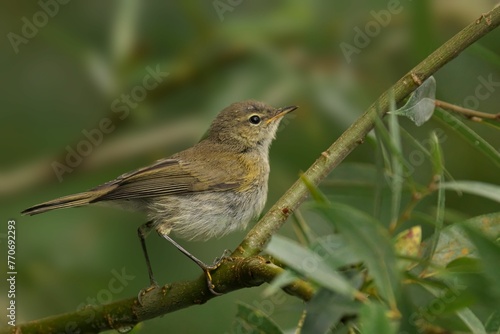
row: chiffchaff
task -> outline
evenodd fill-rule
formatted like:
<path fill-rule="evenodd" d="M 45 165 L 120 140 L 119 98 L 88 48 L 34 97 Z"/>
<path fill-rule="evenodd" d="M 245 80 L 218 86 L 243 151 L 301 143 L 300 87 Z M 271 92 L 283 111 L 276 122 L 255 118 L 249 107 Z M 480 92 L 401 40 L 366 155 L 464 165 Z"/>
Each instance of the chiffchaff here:
<path fill-rule="evenodd" d="M 282 117 L 298 107 L 292 106 L 277 109 L 257 101 L 250 100 L 232 104 L 220 112 L 211 125 L 205 138 L 192 147 L 140 169 L 124 174 L 113 180 L 88 191 L 63 197 L 34 206 L 23 211 L 27 215 L 33 215 L 56 209 L 81 206 L 101 202 L 111 202 L 126 208 L 145 212 L 150 221 L 139 227 L 138 233 L 147 265 L 151 286 L 157 286 L 151 267 L 145 241 L 146 236 L 154 229 L 200 266 L 205 272 L 210 291 L 214 292 L 210 272 L 218 265 L 210 266 L 205 264 L 174 241 L 169 235 L 172 231 L 181 238 L 204 240 L 214 237 L 219 237 L 237 229 L 244 229 L 250 221 L 255 220 L 261 214 L 267 198 L 269 167 L 268 151 Z"/>

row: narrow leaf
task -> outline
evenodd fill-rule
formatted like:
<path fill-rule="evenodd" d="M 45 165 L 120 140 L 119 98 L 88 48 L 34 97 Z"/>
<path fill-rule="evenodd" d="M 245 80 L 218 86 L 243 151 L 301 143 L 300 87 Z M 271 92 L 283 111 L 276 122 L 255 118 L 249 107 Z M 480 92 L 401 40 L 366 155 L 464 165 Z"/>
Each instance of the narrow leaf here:
<path fill-rule="evenodd" d="M 487 198 L 500 203 L 500 186 L 495 185 L 481 182 L 473 181 L 456 181 L 452 182 L 443 183 L 439 186 L 448 190 L 454 190 L 459 192 L 463 192 L 480 196 Z"/>
<path fill-rule="evenodd" d="M 463 226 L 464 229 L 478 251 L 481 260 L 483 264 L 484 271 L 489 278 L 492 283 L 492 286 L 496 287 L 497 297 L 500 297 L 500 287 L 498 284 L 498 280 L 500 277 L 500 245 L 495 242 L 494 239 L 487 237 L 476 229 L 469 226 Z M 495 239 L 499 238 L 500 234 L 496 236 L 495 235 Z"/>
<path fill-rule="evenodd" d="M 456 131 L 470 144 L 481 152 L 493 162 L 498 166 L 500 166 L 500 153 L 490 144 L 457 118 L 450 114 L 445 111 L 438 108 L 434 114 L 437 118 L 449 126 Z"/>
<path fill-rule="evenodd" d="M 326 196 L 320 191 L 318 187 L 316 187 L 304 174 L 300 174 L 300 178 L 304 183 L 311 194 L 312 197 L 316 202 L 324 204 L 328 203 L 328 200 Z"/>
<path fill-rule="evenodd" d="M 393 173 L 391 181 L 391 226 L 394 230 L 398 221 L 399 214 L 400 208 L 404 177 L 403 174 L 403 165 L 398 159 L 396 155 L 393 155 L 391 161 Z M 398 155 L 402 155 L 402 149 L 401 138 L 399 130 L 399 126 L 396 115 L 391 114 L 389 118 L 389 130 L 391 135 L 391 139 L 393 146 L 397 151 Z"/>
<path fill-rule="evenodd" d="M 329 263 L 330 267 L 337 269 L 342 267 L 351 266 L 357 264 L 361 262 L 360 258 L 350 250 L 348 246 L 348 242 L 344 239 L 342 235 L 338 234 L 331 234 L 324 237 L 317 238 L 311 246 L 313 250 Z"/>
<path fill-rule="evenodd" d="M 442 150 L 440 146 L 439 139 L 436 133 L 437 132 L 432 132 L 430 139 L 431 151 L 431 156 L 433 167 L 433 174 L 441 180 L 444 169 L 444 162 Z M 438 181 L 440 180 L 436 180 L 434 181 Z"/>
<path fill-rule="evenodd" d="M 298 279 L 297 275 L 293 272 L 289 270 L 285 270 L 268 284 L 262 293 L 264 297 L 266 297 L 270 296 L 279 291 L 281 291 L 281 288 L 293 282 L 297 279 Z"/>
<path fill-rule="evenodd" d="M 111 50 L 114 63 L 120 64 L 126 57 L 130 56 L 136 37 L 137 22 L 140 12 L 140 8 L 141 2 L 137 0 L 125 0 L 118 3 L 118 7 L 116 11 L 116 15 L 114 19 L 112 30 L 112 37 L 111 39 L 112 43 Z"/>
<path fill-rule="evenodd" d="M 456 312 L 457 314 L 460 318 L 474 334 L 487 334 L 486 330 L 480 319 L 468 308 L 463 309 Z"/>
<path fill-rule="evenodd" d="M 458 317 L 467 325 L 471 331 L 471 333 L 478 334 L 487 334 L 483 324 L 475 314 L 468 308 L 465 308 L 458 311 L 457 312 Z"/>
<path fill-rule="evenodd" d="M 456 311 L 455 312 L 460 319 L 462 320 L 472 333 L 477 334 L 487 334 L 483 324 L 473 312 L 468 308 L 463 308 Z M 443 291 L 435 288 L 433 288 L 427 285 L 422 285 L 424 288 L 437 298 L 441 298 L 440 303 L 451 302 L 455 299 L 448 301 L 443 294 Z M 428 306 L 432 305 L 433 301 Z M 437 317 L 441 314 L 436 314 Z"/>
<path fill-rule="evenodd" d="M 395 173 L 392 169 L 394 163 L 394 159 L 397 159 L 399 166 L 403 166 L 404 174 L 406 176 L 405 180 L 409 185 L 410 188 L 415 188 L 414 182 L 411 176 L 414 171 L 414 167 L 408 162 L 407 162 L 402 153 L 401 149 L 396 146 L 391 138 L 391 136 L 380 119 L 375 118 L 375 127 L 377 136 L 380 140 L 388 149 L 391 154 L 391 161 L 390 166 L 385 166 L 389 168 L 394 175 Z"/>
<path fill-rule="evenodd" d="M 492 312 L 485 323 L 486 330 L 491 333 L 494 333 L 499 334 L 500 332 L 500 310 L 497 310 Z"/>
<path fill-rule="evenodd" d="M 442 187 L 438 187 L 438 192 L 436 213 L 435 224 L 435 228 L 430 248 L 428 249 L 428 253 L 425 259 L 431 259 L 436 249 L 440 237 L 444 222 L 445 202 L 445 192 Z M 434 132 L 431 136 L 431 152 L 433 167 L 434 174 L 433 175 L 433 182 L 439 184 L 443 179 L 443 173 L 444 169 L 443 156 L 437 135 Z"/>
<path fill-rule="evenodd" d="M 427 143 L 425 140 L 421 142 L 415 138 L 412 134 L 403 128 L 400 128 L 401 132 L 410 145 L 414 147 L 418 150 L 413 154 L 418 154 L 420 153 L 431 160 L 432 160 L 431 152 L 421 143 Z M 436 129 L 432 132 L 437 136 L 437 141 L 440 143 L 447 139 L 443 129 Z M 449 171 L 445 167 L 444 174 L 448 179 L 453 180 L 453 177 Z M 409 167 L 410 173 L 414 172 L 415 169 L 421 165 L 419 164 L 413 164 Z"/>
<path fill-rule="evenodd" d="M 237 305 L 237 312 L 236 317 L 239 327 L 238 333 L 251 333 L 282 334 L 284 333 L 273 320 L 268 317 L 264 312 L 247 304 L 239 302 Z"/>
<path fill-rule="evenodd" d="M 359 308 L 359 304 L 344 296 L 332 292 L 326 289 L 320 289 L 315 295 L 312 300 L 306 304 L 306 308 L 307 314 L 300 334 L 305 334 L 328 333 L 330 329 L 340 321 L 344 316 L 349 315 L 356 314 Z"/>
<path fill-rule="evenodd" d="M 386 229 L 376 220 L 362 212 L 352 207 L 338 203 L 333 203 L 328 206 L 319 207 L 328 219 L 333 223 L 345 239 L 350 250 L 358 256 L 364 262 L 378 289 L 380 294 L 388 301 L 392 309 L 396 309 L 396 297 L 399 293 L 399 274 L 396 263 L 396 258 L 392 242 Z"/>
<path fill-rule="evenodd" d="M 396 333 L 396 327 L 392 325 L 390 320 L 388 316 L 389 311 L 380 304 L 372 302 L 366 304 L 361 308 L 360 315 L 360 326 L 361 328 L 360 333 L 364 334 L 381 333 L 387 334 Z"/>
<path fill-rule="evenodd" d="M 322 257 L 312 251 L 289 239 L 275 234 L 267 247 L 266 252 L 279 259 L 298 272 L 314 281 L 322 286 L 340 294 L 351 297 L 355 296 L 360 297 L 361 293 L 354 288 L 347 279 L 332 269 Z"/>

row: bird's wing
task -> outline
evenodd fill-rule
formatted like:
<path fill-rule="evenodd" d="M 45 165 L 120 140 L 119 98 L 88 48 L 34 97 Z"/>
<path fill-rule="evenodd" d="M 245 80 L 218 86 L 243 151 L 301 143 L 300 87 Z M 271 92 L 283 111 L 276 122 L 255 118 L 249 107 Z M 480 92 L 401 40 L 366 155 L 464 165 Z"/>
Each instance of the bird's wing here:
<path fill-rule="evenodd" d="M 103 194 L 92 201 L 93 202 L 127 199 L 135 199 L 153 197 L 176 194 L 186 194 L 191 192 L 206 191 L 222 191 L 237 188 L 240 184 L 240 180 L 229 180 L 226 173 L 219 172 L 207 172 L 210 168 L 203 168 L 203 162 L 196 162 L 196 165 L 185 162 L 178 158 L 171 158 L 161 160 L 151 165 L 123 175 L 112 181 L 92 189 Z"/>

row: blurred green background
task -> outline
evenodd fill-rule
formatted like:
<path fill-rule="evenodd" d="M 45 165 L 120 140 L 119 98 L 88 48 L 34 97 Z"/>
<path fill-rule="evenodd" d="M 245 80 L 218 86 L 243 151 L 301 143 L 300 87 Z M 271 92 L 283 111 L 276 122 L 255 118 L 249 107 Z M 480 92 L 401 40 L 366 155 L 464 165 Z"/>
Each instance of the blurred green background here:
<path fill-rule="evenodd" d="M 149 283 L 136 229 L 146 217 L 100 206 L 57 211 L 33 217 L 21 217 L 19 212 L 35 203 L 82 191 L 194 144 L 202 135 L 217 112 L 232 102 L 253 98 L 276 106 L 297 105 L 301 108 L 283 122 L 271 152 L 271 171 L 268 207 L 281 196 L 303 171 L 385 90 L 442 43 L 498 3 L 490 0 L 460 1 L 325 1 L 141 1 L 137 0 L 111 1 L 11 1 L 0 3 L 0 100 L 2 108 L 0 115 L 0 201 L 2 254 L 6 254 L 5 235 L 7 219 L 17 220 L 17 323 L 75 310 L 87 303 L 104 303 L 135 295 Z M 271 299 L 260 296 L 261 288 L 251 288 L 217 298 L 202 306 L 192 307 L 139 325 L 143 332 L 210 333 L 232 332 L 237 300 L 261 307 L 284 328 L 295 327 L 303 307 L 302 302 L 284 294 Z M 438 99 L 496 114 L 500 103 L 500 66 L 487 56 L 500 53 L 500 33 L 495 30 L 436 74 Z M 430 131 L 441 127 L 448 135 L 443 144 L 447 168 L 455 178 L 499 183 L 498 168 L 443 125 L 432 120 L 419 128 L 402 119 L 401 124 L 417 138 L 427 138 Z M 169 244 L 153 234 L 147 241 L 158 282 L 194 279 L 201 271 Z M 234 249 L 245 234 L 239 232 L 225 238 L 204 243 L 182 242 L 186 247 L 208 263 L 226 248 Z M 449 195 L 447 201 L 448 208 L 459 208 L 470 216 L 498 210 L 494 203 L 477 197 Z M 53 162 L 64 164 L 70 150 L 85 151 L 83 159 L 57 177 Z M 373 163 L 373 146 L 368 143 L 355 150 L 346 161 Z M 487 140 L 500 150 L 498 133 L 483 125 L 469 124 Z M 96 133 L 105 118 L 113 129 L 95 138 L 97 144 L 84 147 L 85 132 Z M 153 89 L 143 89 L 143 80 L 154 68 L 166 74 Z M 476 96 L 483 79 L 495 82 L 488 96 Z M 415 175 L 425 181 L 430 170 L 417 164 Z M 119 284 L 109 285 L 119 271 L 129 275 Z M 359 201 L 348 189 L 340 189 L 339 196 Z M 368 28 L 371 36 L 363 40 L 356 33 Z M 341 45 L 358 48 L 346 57 Z M 282 233 L 292 234 L 291 226 L 285 226 Z M 0 302 L 5 306 L 6 294 L 0 293 Z M 393 13 L 389 12 L 390 3 L 398 5 Z M 124 93 L 133 96 L 129 106 Z"/>

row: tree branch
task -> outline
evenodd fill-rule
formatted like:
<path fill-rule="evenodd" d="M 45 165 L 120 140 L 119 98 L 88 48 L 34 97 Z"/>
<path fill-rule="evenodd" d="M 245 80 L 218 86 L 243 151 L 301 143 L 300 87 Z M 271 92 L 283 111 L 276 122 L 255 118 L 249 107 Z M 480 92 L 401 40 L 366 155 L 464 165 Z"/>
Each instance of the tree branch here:
<path fill-rule="evenodd" d="M 136 297 L 101 306 L 90 306 L 82 311 L 64 314 L 31 322 L 12 328 L 12 333 L 27 333 L 76 332 L 95 333 L 104 330 L 130 327 L 139 322 L 196 304 L 202 304 L 215 297 L 207 289 L 204 276 L 193 281 L 173 283 L 147 293 L 142 299 L 142 306 L 138 302 Z M 304 174 L 313 184 L 318 184 L 356 147 L 363 142 L 364 137 L 374 127 L 374 119 L 387 113 L 390 95 L 399 103 L 417 87 L 418 83 L 425 80 L 470 45 L 495 28 L 500 24 L 500 7 L 497 7 L 465 28 L 408 73 L 386 92 L 324 152 Z M 255 286 L 268 282 L 284 270 L 258 256 L 273 235 L 284 223 L 287 218 L 303 201 L 307 194 L 307 188 L 299 179 L 251 230 L 233 254 L 231 259 L 226 261 L 213 274 L 213 281 L 218 291 L 225 293 L 246 287 Z M 311 298 L 314 292 L 310 285 L 302 281 L 298 281 L 284 289 L 306 301 Z M 0 333 L 10 332 L 6 330 Z"/>
<path fill-rule="evenodd" d="M 459 106 L 440 100 L 435 100 L 435 106 L 442 109 L 449 111 L 455 112 L 473 120 L 477 120 L 482 121 L 483 119 L 496 120 L 500 120 L 500 113 L 495 114 L 491 114 L 477 111 L 472 109 L 466 108 Z"/>
<path fill-rule="evenodd" d="M 462 51 L 495 28 L 500 24 L 500 7 L 496 7 L 488 13 L 483 15 L 474 22 L 470 24 L 440 47 L 403 77 L 373 103 L 363 115 L 359 118 L 318 158 L 303 175 L 314 184 L 318 185 L 336 166 L 340 164 L 351 151 L 364 141 L 364 138 L 374 126 L 374 118 L 384 116 L 388 109 L 391 93 L 396 102 L 400 102 L 411 93 L 424 81 L 447 63 L 459 55 Z M 251 230 L 232 256 L 249 256 L 259 254 L 264 248 L 272 236 L 284 223 L 288 217 L 306 198 L 308 190 L 299 178 Z"/>
<path fill-rule="evenodd" d="M 98 333 L 105 330 L 131 328 L 137 323 L 194 305 L 202 304 L 215 297 L 208 289 L 205 276 L 201 275 L 198 279 L 187 282 L 177 282 L 163 286 L 148 292 L 141 296 L 141 304 L 136 297 L 118 301 L 105 305 L 91 305 L 81 310 L 33 321 L 13 328 L 11 333 Z M 284 270 L 262 257 L 256 256 L 244 258 L 227 258 L 212 278 L 218 292 L 225 293 L 248 287 L 258 286 L 265 282 L 270 282 Z M 314 293 L 313 288 L 306 282 L 298 280 L 283 289 L 289 293 L 306 301 L 310 300 Z M 2 331 L 0 333 L 8 333 L 8 330 Z"/>

